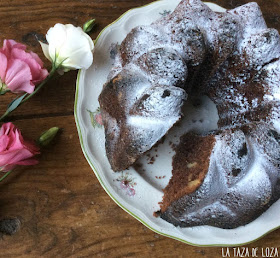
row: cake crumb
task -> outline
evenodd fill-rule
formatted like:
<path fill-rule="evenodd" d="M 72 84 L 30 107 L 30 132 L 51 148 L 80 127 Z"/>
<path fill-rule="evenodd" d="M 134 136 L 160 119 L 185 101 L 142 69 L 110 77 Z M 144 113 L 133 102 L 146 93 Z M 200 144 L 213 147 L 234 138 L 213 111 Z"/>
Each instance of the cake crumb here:
<path fill-rule="evenodd" d="M 170 141 L 169 144 L 169 145 L 174 152 L 175 150 L 177 145 Z M 171 153 L 171 152 L 170 151 L 170 153 Z"/>
<path fill-rule="evenodd" d="M 149 164 L 154 164 L 155 160 L 154 156 L 153 158 L 152 156 L 150 160 L 148 163 Z"/>
<path fill-rule="evenodd" d="M 153 216 L 157 218 L 160 216 L 160 211 L 157 211 L 153 213 Z"/>
<path fill-rule="evenodd" d="M 167 176 L 155 176 L 156 179 L 163 179 Z"/>

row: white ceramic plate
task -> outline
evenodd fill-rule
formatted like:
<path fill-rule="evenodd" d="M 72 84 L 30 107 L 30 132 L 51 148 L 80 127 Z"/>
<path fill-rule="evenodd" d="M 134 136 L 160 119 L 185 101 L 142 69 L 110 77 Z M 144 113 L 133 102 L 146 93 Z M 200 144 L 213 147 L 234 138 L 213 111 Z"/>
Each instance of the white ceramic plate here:
<path fill-rule="evenodd" d="M 180 128 L 175 128 L 164 143 L 155 148 L 141 159 L 142 168 L 137 171 L 133 168 L 120 173 L 114 173 L 111 169 L 105 153 L 105 140 L 104 131 L 100 123 L 98 96 L 113 64 L 115 46 L 121 42 L 134 26 L 146 25 L 174 10 L 180 0 L 164 0 L 155 2 L 143 7 L 130 10 L 102 31 L 96 41 L 93 65 L 86 71 L 80 71 L 78 75 L 75 104 L 75 117 L 82 149 L 86 158 L 104 189 L 118 205 L 153 231 L 163 235 L 192 245 L 205 246 L 228 246 L 245 244 L 257 239 L 280 226 L 279 212 L 280 208 L 280 202 L 275 203 L 268 211 L 250 224 L 236 229 L 228 230 L 207 226 L 203 226 L 188 228 L 178 228 L 160 218 L 153 217 L 153 213 L 160 209 L 158 204 L 162 199 L 162 190 L 169 181 L 171 174 L 171 159 L 173 152 L 169 142 L 176 143 L 178 136 L 182 133 Z M 199 130 L 212 129 L 216 127 L 215 113 L 210 116 L 210 112 L 216 112 L 211 103 L 206 99 L 202 99 L 202 105 L 198 108 L 189 107 L 193 109 L 192 113 L 184 119 L 184 129 L 195 127 Z M 226 10 L 209 2 L 210 7 L 217 12 Z"/>

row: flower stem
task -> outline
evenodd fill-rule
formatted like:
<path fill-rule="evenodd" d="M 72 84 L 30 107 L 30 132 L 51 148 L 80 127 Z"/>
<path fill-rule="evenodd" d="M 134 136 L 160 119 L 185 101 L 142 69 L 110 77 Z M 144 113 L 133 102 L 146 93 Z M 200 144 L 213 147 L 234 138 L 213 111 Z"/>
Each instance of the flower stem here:
<path fill-rule="evenodd" d="M 53 66 L 49 74 L 45 80 L 40 83 L 42 84 L 39 84 L 33 92 L 23 99 L 19 106 L 25 102 L 33 96 L 48 82 L 52 77 L 57 69 L 58 68 Z M 1 122 L 1 118 L 0 120 Z"/>
<path fill-rule="evenodd" d="M 19 103 L 17 107 L 18 107 L 24 103 L 29 99 L 35 95 L 48 81 L 52 78 L 56 71 L 59 67 L 55 66 L 52 66 L 52 68 L 49 74 L 36 88 L 32 93 L 28 95 L 25 93 L 27 96 L 28 97 L 24 97 L 22 101 Z M 0 121 L 3 121 L 13 110 L 11 111 L 7 110 L 0 118 Z"/>
<path fill-rule="evenodd" d="M 0 178 L 0 182 L 4 180 L 12 171 L 11 169 L 10 171 L 6 172 L 5 175 Z"/>

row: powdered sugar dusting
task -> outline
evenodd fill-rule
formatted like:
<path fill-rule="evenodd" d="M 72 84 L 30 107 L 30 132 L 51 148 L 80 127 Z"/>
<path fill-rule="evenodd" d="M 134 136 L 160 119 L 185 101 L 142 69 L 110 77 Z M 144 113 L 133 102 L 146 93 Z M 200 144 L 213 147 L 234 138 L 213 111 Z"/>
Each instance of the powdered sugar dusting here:
<path fill-rule="evenodd" d="M 242 39 L 246 39 L 252 35 L 255 34 L 260 31 L 263 30 L 267 29 L 267 26 L 260 9 L 257 3 L 253 2 L 249 3 L 228 11 L 229 13 L 238 16 L 241 20 L 242 25 L 243 23 L 243 34 Z M 240 46 L 244 45 L 244 43 L 241 39 Z"/>

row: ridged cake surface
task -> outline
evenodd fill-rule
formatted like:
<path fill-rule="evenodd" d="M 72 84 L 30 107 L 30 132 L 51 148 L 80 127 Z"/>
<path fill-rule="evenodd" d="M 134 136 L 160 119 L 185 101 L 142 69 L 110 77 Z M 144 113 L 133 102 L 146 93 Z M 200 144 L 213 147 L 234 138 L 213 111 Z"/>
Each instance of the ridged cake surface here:
<path fill-rule="evenodd" d="M 165 189 L 160 214 L 162 218 L 178 226 L 210 225 L 226 228 L 233 228 L 250 222 L 263 212 L 279 198 L 279 166 L 280 159 L 279 138 L 280 127 L 279 120 L 280 80 L 280 38 L 277 30 L 267 28 L 260 9 L 256 3 L 250 3 L 222 13 L 216 13 L 199 0 L 182 0 L 174 12 L 147 26 L 140 26 L 133 29 L 121 44 L 114 66 L 99 98 L 105 129 L 107 155 L 113 170 L 118 171 L 125 169 L 131 165 L 142 155 L 156 144 L 182 116 L 181 109 L 187 97 L 206 95 L 215 103 L 219 114 L 218 130 L 207 135 L 188 134 L 183 136 L 173 159 L 173 176 Z"/>

